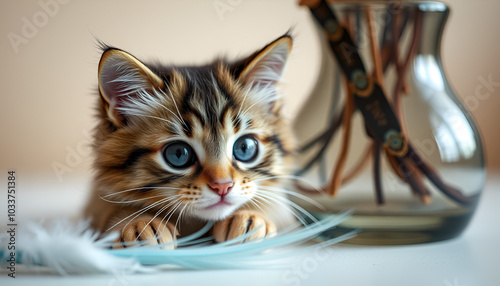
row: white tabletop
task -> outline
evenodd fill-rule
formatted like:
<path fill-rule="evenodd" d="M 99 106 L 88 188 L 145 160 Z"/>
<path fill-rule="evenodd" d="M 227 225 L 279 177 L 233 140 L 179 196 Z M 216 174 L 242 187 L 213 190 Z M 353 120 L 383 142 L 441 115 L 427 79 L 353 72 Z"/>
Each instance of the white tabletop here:
<path fill-rule="evenodd" d="M 323 252 L 310 251 L 295 258 L 295 266 L 277 270 L 169 270 L 152 274 L 138 274 L 75 276 L 64 277 L 51 273 L 32 273 L 20 268 L 15 279 L 9 278 L 4 270 L 0 273 L 0 285 L 113 285 L 117 286 L 136 285 L 253 285 L 388 285 L 426 285 L 453 286 L 500 285 L 500 271 L 499 266 L 500 248 L 497 244 L 500 239 L 498 224 L 500 217 L 498 206 L 500 202 L 500 175 L 489 177 L 477 212 L 467 230 L 458 238 L 442 242 L 404 246 L 361 246 L 339 245 L 331 247 Z"/>

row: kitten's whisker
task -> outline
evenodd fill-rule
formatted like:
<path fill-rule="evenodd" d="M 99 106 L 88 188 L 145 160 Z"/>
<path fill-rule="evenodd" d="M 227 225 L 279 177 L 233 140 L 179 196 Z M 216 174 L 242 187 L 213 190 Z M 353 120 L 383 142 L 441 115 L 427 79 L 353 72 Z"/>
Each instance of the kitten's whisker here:
<path fill-rule="evenodd" d="M 246 115 L 247 112 L 256 105 L 260 103 L 265 100 L 269 101 L 270 102 L 274 100 L 280 96 L 276 96 L 277 93 L 279 95 L 277 91 L 269 88 L 273 84 L 269 83 L 267 85 L 261 88 L 258 92 L 270 92 L 267 90 L 271 90 L 271 94 L 265 96 L 261 96 L 260 99 L 255 102 L 242 113 L 242 115 Z"/>
<path fill-rule="evenodd" d="M 137 238 L 138 240 L 140 236 L 147 227 L 148 226 L 149 226 L 152 221 L 157 217 L 165 210 L 171 205 L 178 201 L 178 199 L 176 200 L 174 200 L 166 205 L 159 209 L 153 217 L 148 222 L 137 236 Z M 157 239 L 159 238 L 155 236 L 156 240 Z"/>
<path fill-rule="evenodd" d="M 297 221 L 299 221 L 300 224 L 305 225 L 307 224 L 305 220 L 303 218 L 295 209 L 291 208 L 287 208 L 286 204 L 274 202 L 269 200 L 262 197 L 258 198 L 265 201 L 268 203 L 268 204 L 278 206 L 284 206 L 287 211 L 292 214 Z"/>
<path fill-rule="evenodd" d="M 268 88 L 272 85 L 270 81 L 268 84 L 267 84 L 263 87 L 257 90 L 255 90 L 255 87 L 249 86 L 251 87 L 250 91 L 259 92 L 267 91 Z M 244 114 L 251 108 L 258 103 L 266 99 L 269 100 L 268 96 L 260 96 L 260 99 L 252 105 L 246 109 L 243 113 Z M 253 79 L 252 84 L 254 81 Z M 277 92 L 272 92 L 275 93 Z"/>
<path fill-rule="evenodd" d="M 295 203 L 284 197 L 279 196 L 271 192 L 264 190 L 259 189 L 260 192 L 259 195 L 266 196 L 271 199 L 279 200 L 283 202 L 287 203 L 294 208 L 299 211 L 306 216 L 311 220 L 316 223 L 317 219 L 304 209 Z"/>
<path fill-rule="evenodd" d="M 255 182 L 264 181 L 274 179 L 287 179 L 296 180 L 304 183 L 308 185 L 320 193 L 325 194 L 324 190 L 312 183 L 308 180 L 302 177 L 293 175 L 274 175 L 276 176 L 271 176 L 263 178 L 252 180 Z"/>
<path fill-rule="evenodd" d="M 110 203 L 122 204 L 126 204 L 135 202 L 142 201 L 154 198 L 163 197 L 165 197 L 164 193 L 163 195 L 152 196 L 138 199 L 126 201 L 118 201 L 108 200 L 102 197 L 99 197 L 103 200 Z"/>
<path fill-rule="evenodd" d="M 172 114 L 177 120 L 180 125 L 185 124 L 183 120 L 176 114 L 171 110 L 160 102 L 158 101 L 156 104 L 162 107 Z M 164 93 L 162 93 L 162 95 L 167 95 Z M 155 90 L 155 93 L 159 92 Z M 174 103 L 175 105 L 175 100 Z"/>
<path fill-rule="evenodd" d="M 166 214 L 163 218 L 161 222 L 162 223 L 164 219 L 164 217 L 173 212 L 177 206 L 181 203 L 180 201 L 180 197 L 175 200 L 171 202 L 165 206 L 160 209 L 157 213 L 157 215 L 158 215 L 163 212 L 167 209 L 174 205 L 176 205 L 169 210 L 168 210 Z"/>
<path fill-rule="evenodd" d="M 188 206 L 190 204 L 185 204 L 183 208 L 181 210 L 177 218 L 176 222 L 174 226 L 174 230 L 175 229 L 180 232 L 180 226 L 178 230 L 177 226 L 179 221 L 184 211 Z"/>
<path fill-rule="evenodd" d="M 181 188 L 167 187 L 139 187 L 137 188 L 127 189 L 127 190 L 111 193 L 104 196 L 102 196 L 98 195 L 102 198 L 108 198 L 106 197 L 117 195 L 123 193 L 137 190 L 150 189 L 159 189 L 176 190 L 181 190 Z"/>
<path fill-rule="evenodd" d="M 185 216 L 185 217 L 190 215 L 188 214 L 192 214 L 192 211 L 196 204 L 196 201 L 192 201 L 188 202 L 188 204 L 189 205 L 184 214 Z M 180 234 L 180 231 L 179 232 Z"/>
<path fill-rule="evenodd" d="M 301 199 L 312 204 L 322 210 L 325 211 L 326 209 L 325 207 L 316 201 L 312 199 L 297 192 L 280 188 L 276 187 L 268 186 L 259 186 L 260 189 L 274 191 L 287 194 Z"/>
<path fill-rule="evenodd" d="M 124 218 L 116 223 L 112 226 L 107 229 L 107 231 L 109 231 L 124 221 L 128 219 L 138 213 L 142 214 L 143 213 L 148 210 L 164 202 L 169 200 L 171 198 L 166 198 L 164 199 L 144 207 L 133 213 Z"/>
<path fill-rule="evenodd" d="M 267 192 L 266 196 L 267 195 L 274 196 L 278 199 L 287 203 L 292 207 L 297 210 L 301 213 L 308 217 L 311 221 L 316 222 L 317 222 L 317 219 L 311 214 L 303 208 L 292 201 L 284 197 L 278 196 L 277 196 L 271 192 Z"/>
<path fill-rule="evenodd" d="M 124 229 L 134 220 L 141 215 L 147 211 L 151 209 L 152 208 L 147 208 L 147 209 L 136 215 L 131 219 L 127 222 L 127 224 L 122 228 Z M 154 204 L 153 208 L 161 204 L 168 202 L 168 201 L 178 199 L 175 197 L 170 197 L 164 200 L 160 200 L 160 204 Z"/>
<path fill-rule="evenodd" d="M 143 115 L 141 116 L 146 117 L 160 120 L 168 123 L 172 125 L 175 125 L 174 122 L 173 122 L 170 120 L 162 118 L 155 116 L 145 115 Z"/>
<path fill-rule="evenodd" d="M 237 119 L 240 116 L 241 110 L 246 99 L 249 93 L 252 89 L 251 87 L 252 87 L 255 81 L 255 77 L 250 84 L 248 86 L 246 92 L 242 101 L 240 105 L 240 107 L 236 116 Z"/>
<path fill-rule="evenodd" d="M 254 117 L 264 117 L 264 118 L 270 115 L 268 114 L 270 113 L 255 113 L 251 115 Z"/>
<path fill-rule="evenodd" d="M 136 239 L 139 240 L 142 234 L 151 223 L 159 214 L 160 213 L 166 208 L 164 207 L 162 207 L 146 224 L 141 231 L 137 234 Z M 158 239 L 159 238 L 155 235 L 154 239 Z M 142 242 L 144 243 L 148 242 L 146 241 L 147 242 Z"/>
<path fill-rule="evenodd" d="M 138 116 L 143 116 L 147 115 L 147 112 L 151 112 L 158 105 L 163 107 L 169 111 L 175 116 L 176 116 L 170 109 L 161 104 L 160 99 L 161 97 L 165 97 L 167 95 L 163 91 L 159 91 L 155 89 L 153 91 L 154 95 L 147 92 L 144 88 L 140 88 L 137 92 L 137 96 L 133 98 L 129 97 L 129 102 L 123 106 L 118 109 L 124 111 L 128 114 Z M 182 124 L 182 122 L 179 118 L 179 124 Z"/>
<path fill-rule="evenodd" d="M 258 204 L 259 202 L 258 201 L 254 201 L 253 198 L 249 200 L 249 202 L 259 209 L 265 216 L 267 216 L 267 212 L 263 210 L 259 204 Z"/>
<path fill-rule="evenodd" d="M 159 201 L 152 204 L 148 205 L 129 215 L 119 221 L 114 225 L 107 230 L 109 230 L 114 227 L 128 219 L 132 217 L 132 218 L 129 222 L 134 219 L 138 216 L 151 209 L 169 200 L 169 198 L 164 198 L 166 199 L 159 200 Z"/>
<path fill-rule="evenodd" d="M 186 203 L 188 206 L 184 213 L 185 216 L 187 216 L 191 211 L 195 204 L 195 201 L 190 201 Z"/>
<path fill-rule="evenodd" d="M 184 217 L 186 218 L 191 213 L 193 208 L 195 207 L 196 203 L 196 201 L 191 201 L 187 203 L 187 207 L 188 206 L 185 212 L 184 213 Z M 180 233 L 180 227 L 179 225 L 178 233 Z M 181 215 L 178 216 L 181 217 Z"/>
<path fill-rule="evenodd" d="M 134 110 L 123 107 L 122 107 L 118 109 L 128 112 L 127 114 L 130 115 L 140 117 L 144 117 L 151 118 L 166 122 L 170 124 L 171 125 L 176 126 L 176 125 L 173 121 L 163 118 L 162 118 L 155 116 L 143 114 L 134 113 L 132 112 L 136 110 Z"/>
<path fill-rule="evenodd" d="M 250 200 L 252 200 L 256 203 L 261 203 L 262 205 L 266 204 L 270 207 L 272 207 L 277 206 L 275 207 L 284 206 L 286 209 L 286 205 L 280 204 L 279 202 L 275 202 L 266 198 L 266 197 L 261 196 L 258 194 L 257 194 Z"/>
<path fill-rule="evenodd" d="M 179 110 L 170 88 L 169 87 L 167 84 L 166 86 L 169 92 L 169 94 L 173 102 L 177 112 L 178 116 L 179 119 L 186 129 L 189 129 L 186 122 L 185 121 L 182 117 Z"/>
<path fill-rule="evenodd" d="M 165 221 L 165 225 L 166 224 L 170 221 L 170 219 L 172 216 L 182 203 L 182 202 L 178 200 L 176 205 L 170 210 L 167 212 L 163 218 L 160 223 L 163 223 Z M 167 220 L 164 219 L 168 216 Z"/>
<path fill-rule="evenodd" d="M 170 220 L 170 219 L 177 209 L 182 203 L 180 200 L 177 200 L 176 203 L 176 205 L 172 208 L 165 214 L 160 222 L 160 225 L 162 225 L 164 221 L 165 221 L 165 226 Z M 170 233 L 173 235 L 171 236 L 175 236 L 176 227 L 175 229 L 174 227 L 174 233 Z M 168 216 L 169 216 L 166 221 L 164 219 Z M 174 239 L 176 238 L 174 237 L 173 237 Z M 168 228 L 167 225 L 166 227 Z"/>
<path fill-rule="evenodd" d="M 270 197 L 272 197 L 281 201 L 284 201 L 290 204 L 290 206 L 292 206 L 306 215 L 310 214 L 304 209 L 292 201 L 287 198 L 283 196 L 278 195 L 274 192 L 269 190 L 261 189 L 259 189 L 259 190 L 263 196 L 264 194 Z"/>
<path fill-rule="evenodd" d="M 280 201 L 274 199 L 262 194 L 263 193 L 258 193 L 260 194 L 256 194 L 255 198 L 262 200 L 269 204 L 271 206 L 280 206 L 282 207 L 291 213 L 301 224 L 306 225 L 306 223 L 302 217 L 298 214 L 296 210 L 292 208 L 290 208 L 284 203 Z"/>

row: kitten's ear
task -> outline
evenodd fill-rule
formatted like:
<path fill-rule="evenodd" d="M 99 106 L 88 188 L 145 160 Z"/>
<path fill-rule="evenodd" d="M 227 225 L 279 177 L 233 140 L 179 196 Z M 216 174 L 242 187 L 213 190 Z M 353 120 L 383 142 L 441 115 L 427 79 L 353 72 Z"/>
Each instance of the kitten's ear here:
<path fill-rule="evenodd" d="M 238 77 L 244 84 L 250 84 L 254 87 L 268 87 L 276 84 L 280 79 L 284 69 L 290 52 L 292 48 L 292 38 L 288 35 L 284 35 L 251 56 L 243 63 L 244 67 Z"/>
<path fill-rule="evenodd" d="M 154 89 L 161 89 L 165 86 L 163 80 L 137 59 L 133 56 L 124 51 L 118 49 L 108 48 L 102 55 L 99 63 L 98 74 L 99 90 L 110 121 L 117 127 L 124 125 L 126 123 L 126 119 L 118 110 L 126 100 L 137 96 L 138 92 L 151 91 Z"/>

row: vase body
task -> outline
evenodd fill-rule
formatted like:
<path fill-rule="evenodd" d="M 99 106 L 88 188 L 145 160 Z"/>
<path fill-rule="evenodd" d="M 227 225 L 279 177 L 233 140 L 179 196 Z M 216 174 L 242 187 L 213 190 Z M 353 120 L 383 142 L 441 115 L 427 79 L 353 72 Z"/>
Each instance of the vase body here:
<path fill-rule="evenodd" d="M 323 209 L 300 199 L 295 199 L 296 203 L 318 218 L 350 209 L 354 210 L 353 218 L 323 235 L 334 236 L 356 229 L 361 231 L 357 237 L 346 242 L 356 244 L 410 244 L 444 240 L 458 236 L 465 228 L 474 212 L 485 180 L 485 165 L 482 144 L 478 131 L 472 119 L 451 88 L 446 78 L 441 64 L 440 49 L 441 36 L 449 11 L 447 5 L 437 2 L 399 2 L 363 3 L 342 3 L 330 4 L 340 21 L 349 28 L 360 55 L 368 71 L 375 69 L 369 43 L 374 35 L 369 33 L 366 10 L 370 10 L 372 21 L 384 68 L 384 91 L 413 147 L 423 160 L 435 170 L 442 182 L 458 190 L 465 197 L 470 198 L 469 203 L 465 204 L 453 200 L 423 174 L 419 176 L 430 194 L 430 200 L 423 202 L 396 170 L 399 166 L 391 164 L 382 148 L 377 163 L 374 158 L 373 139 L 367 134 L 363 117 L 360 112 L 354 112 L 351 118 L 347 158 L 343 171 L 344 176 L 355 174 L 343 182 L 334 198 L 320 193 L 307 195 L 322 205 Z M 331 180 L 340 156 L 345 133 L 342 124 L 330 138 L 313 141 L 338 118 L 346 102 L 347 91 L 339 69 L 324 36 L 324 31 L 318 26 L 320 38 L 325 40 L 322 71 L 314 91 L 296 118 L 294 126 L 299 146 L 311 145 L 300 152 L 297 173 L 317 186 L 327 186 Z M 379 181 L 383 194 L 383 202 L 378 201 L 374 185 L 376 163 L 378 167 Z M 400 98 L 399 111 L 394 102 L 395 88 L 399 80 L 404 91 Z M 383 50 L 383 45 L 394 37 L 398 38 L 390 49 Z M 406 71 L 402 76 L 396 65 L 403 65 L 407 59 Z M 360 172 L 351 172 L 354 168 Z"/>

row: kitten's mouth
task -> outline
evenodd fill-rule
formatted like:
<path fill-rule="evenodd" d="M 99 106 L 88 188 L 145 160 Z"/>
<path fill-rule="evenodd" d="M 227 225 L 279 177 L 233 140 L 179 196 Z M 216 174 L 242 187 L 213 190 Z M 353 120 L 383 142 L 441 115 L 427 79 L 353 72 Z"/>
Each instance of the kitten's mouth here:
<path fill-rule="evenodd" d="M 210 206 L 204 208 L 207 209 L 211 209 L 218 206 L 227 206 L 232 205 L 226 201 L 225 200 L 221 198 L 222 199 L 218 202 Z"/>

